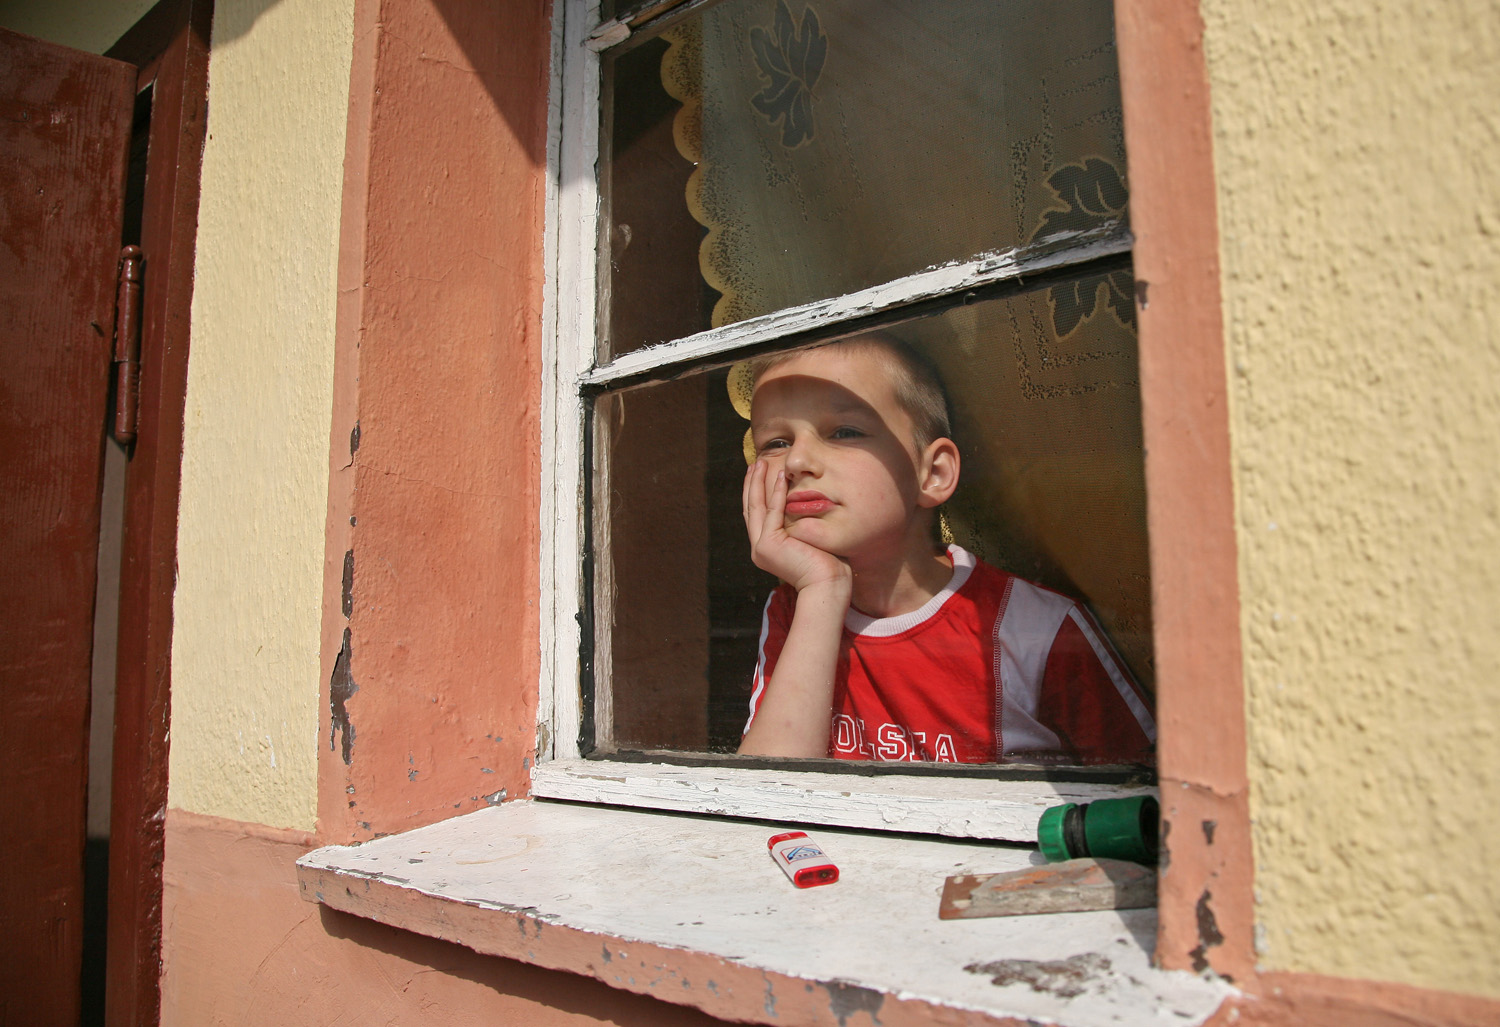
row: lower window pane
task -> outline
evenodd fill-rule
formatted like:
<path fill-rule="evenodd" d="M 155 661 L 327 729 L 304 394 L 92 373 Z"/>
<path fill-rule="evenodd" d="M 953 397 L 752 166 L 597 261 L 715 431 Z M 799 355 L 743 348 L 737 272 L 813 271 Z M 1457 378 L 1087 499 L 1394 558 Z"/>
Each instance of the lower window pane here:
<path fill-rule="evenodd" d="M 830 724 L 830 754 L 850 758 L 1117 761 L 1149 758 L 1149 750 L 1098 742 L 1094 732 L 1136 731 L 1154 739 L 1149 710 L 1154 679 L 1137 360 L 1130 272 L 1122 269 L 1006 299 L 985 301 L 893 327 L 888 333 L 931 361 L 947 388 L 961 463 L 959 483 L 934 529 L 978 560 L 1017 577 L 1018 584 L 1004 588 L 1010 623 L 992 605 L 973 627 L 974 655 L 917 673 L 916 689 L 933 694 L 931 720 L 921 724 L 862 717 L 844 705 Z M 778 580 L 752 563 L 742 512 L 748 423 L 731 401 L 728 384 L 743 372 L 725 368 L 601 397 L 595 417 L 595 734 L 599 750 L 736 751 L 749 714 L 767 600 Z M 1057 618 L 1079 625 L 1076 636 L 1107 656 L 1098 668 L 1069 669 Z M 1029 595 L 1043 625 L 1015 633 Z M 969 742 L 940 742 L 948 716 Z M 1121 694 L 1097 701 L 1088 690 L 1098 686 Z M 1096 723 L 1133 717 L 1134 727 Z"/>

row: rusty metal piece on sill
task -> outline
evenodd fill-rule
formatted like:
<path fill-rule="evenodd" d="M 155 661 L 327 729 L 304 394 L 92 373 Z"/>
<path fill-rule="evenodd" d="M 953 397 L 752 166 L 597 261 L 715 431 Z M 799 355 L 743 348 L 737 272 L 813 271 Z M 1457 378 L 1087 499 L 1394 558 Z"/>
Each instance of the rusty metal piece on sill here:
<path fill-rule="evenodd" d="M 940 919 L 972 918 L 1151 907 L 1156 904 L 1157 870 L 1132 862 L 1114 859 L 1081 858 L 1004 873 L 950 876 L 946 879 L 939 907 Z"/>

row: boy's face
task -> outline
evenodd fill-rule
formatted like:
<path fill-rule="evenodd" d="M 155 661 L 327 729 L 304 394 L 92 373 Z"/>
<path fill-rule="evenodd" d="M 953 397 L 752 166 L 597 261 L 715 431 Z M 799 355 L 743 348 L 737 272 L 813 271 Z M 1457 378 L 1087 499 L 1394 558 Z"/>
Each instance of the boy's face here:
<path fill-rule="evenodd" d="M 780 469 L 787 471 L 786 529 L 791 536 L 834 555 L 856 560 L 898 558 L 915 539 L 927 545 L 926 503 L 920 484 L 926 472 L 926 456 L 915 447 L 913 420 L 896 398 L 889 358 L 878 347 L 855 344 L 823 347 L 798 354 L 768 369 L 757 382 L 752 399 L 752 431 L 758 459 L 769 462 L 769 482 Z"/>

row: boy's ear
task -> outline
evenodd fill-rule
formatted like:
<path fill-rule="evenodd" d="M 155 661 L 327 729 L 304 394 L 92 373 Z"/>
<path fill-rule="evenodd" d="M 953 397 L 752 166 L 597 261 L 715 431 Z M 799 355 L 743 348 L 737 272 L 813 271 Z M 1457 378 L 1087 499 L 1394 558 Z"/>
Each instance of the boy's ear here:
<path fill-rule="evenodd" d="M 920 467 L 919 486 L 920 490 L 919 505 L 924 508 L 935 508 L 948 500 L 956 489 L 959 480 L 960 456 L 957 446 L 950 438 L 938 438 L 926 447 Z"/>

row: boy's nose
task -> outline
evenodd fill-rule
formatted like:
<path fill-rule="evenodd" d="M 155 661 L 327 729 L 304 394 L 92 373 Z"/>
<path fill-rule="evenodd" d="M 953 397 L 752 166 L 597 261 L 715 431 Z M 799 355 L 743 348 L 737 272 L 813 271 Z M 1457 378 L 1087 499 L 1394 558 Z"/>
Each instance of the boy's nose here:
<path fill-rule="evenodd" d="M 788 475 L 804 473 L 816 473 L 820 463 L 818 455 L 816 442 L 803 438 L 795 439 L 787 452 L 785 466 Z"/>

